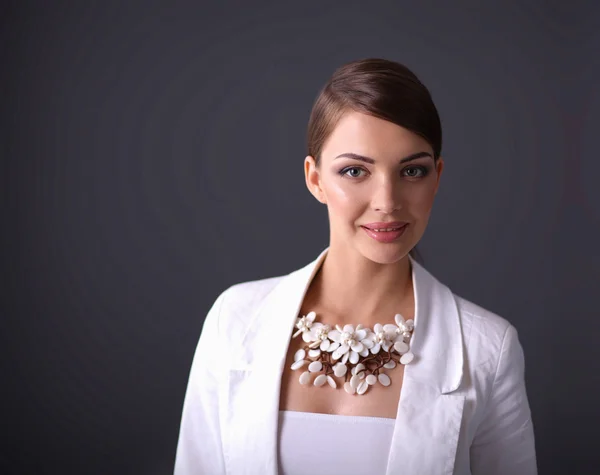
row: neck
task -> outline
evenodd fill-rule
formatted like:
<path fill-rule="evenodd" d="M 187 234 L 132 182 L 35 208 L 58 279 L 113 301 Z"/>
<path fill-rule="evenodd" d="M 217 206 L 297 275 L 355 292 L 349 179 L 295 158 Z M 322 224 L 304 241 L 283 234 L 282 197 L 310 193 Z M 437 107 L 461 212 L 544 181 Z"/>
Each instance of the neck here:
<path fill-rule="evenodd" d="M 330 247 L 319 270 L 311 283 L 312 299 L 326 315 L 327 319 L 332 318 L 339 324 L 350 323 L 368 325 L 376 323 L 392 323 L 395 313 L 401 313 L 407 318 L 411 318 L 414 311 L 414 301 L 411 265 L 408 255 L 393 264 L 379 264 L 357 253 Z"/>

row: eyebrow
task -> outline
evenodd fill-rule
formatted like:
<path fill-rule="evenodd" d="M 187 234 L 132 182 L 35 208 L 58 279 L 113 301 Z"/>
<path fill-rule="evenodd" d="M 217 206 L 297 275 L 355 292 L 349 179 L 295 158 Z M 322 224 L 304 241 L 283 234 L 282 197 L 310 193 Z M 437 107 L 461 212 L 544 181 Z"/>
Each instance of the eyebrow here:
<path fill-rule="evenodd" d="M 344 157 L 353 159 L 365 162 L 370 164 L 374 164 L 375 160 L 369 157 L 364 156 L 356 153 L 346 152 L 348 153 L 343 153 L 337 156 L 334 160 L 338 158 Z M 429 152 L 421 151 L 410 155 L 406 157 L 401 159 L 399 163 L 403 163 L 415 160 L 422 157 L 429 157 L 433 159 L 432 155 Z"/>

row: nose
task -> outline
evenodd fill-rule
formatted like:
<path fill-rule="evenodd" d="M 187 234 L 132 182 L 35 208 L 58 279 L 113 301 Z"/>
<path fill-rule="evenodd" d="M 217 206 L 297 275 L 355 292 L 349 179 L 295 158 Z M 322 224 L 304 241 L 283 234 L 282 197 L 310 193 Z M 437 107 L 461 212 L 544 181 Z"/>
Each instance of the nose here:
<path fill-rule="evenodd" d="M 400 200 L 399 185 L 390 179 L 384 179 L 377 183 L 373 192 L 372 203 L 372 207 L 374 211 L 390 214 L 400 208 Z"/>

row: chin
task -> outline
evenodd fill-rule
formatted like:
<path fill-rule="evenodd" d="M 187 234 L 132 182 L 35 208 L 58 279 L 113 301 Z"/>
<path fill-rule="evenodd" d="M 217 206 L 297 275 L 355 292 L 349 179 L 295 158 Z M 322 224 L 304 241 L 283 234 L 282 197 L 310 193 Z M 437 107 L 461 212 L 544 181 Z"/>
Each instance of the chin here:
<path fill-rule="evenodd" d="M 393 264 L 400 261 L 407 256 L 411 248 L 404 243 L 400 242 L 391 244 L 385 244 L 374 241 L 366 245 L 361 243 L 358 247 L 358 251 L 366 258 L 378 264 Z"/>

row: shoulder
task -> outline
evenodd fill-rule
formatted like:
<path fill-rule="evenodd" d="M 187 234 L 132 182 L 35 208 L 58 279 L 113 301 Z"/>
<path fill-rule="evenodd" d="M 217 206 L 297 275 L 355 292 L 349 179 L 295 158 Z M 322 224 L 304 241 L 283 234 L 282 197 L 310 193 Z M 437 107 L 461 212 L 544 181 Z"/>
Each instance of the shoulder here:
<path fill-rule="evenodd" d="M 214 326 L 222 344 L 230 345 L 241 340 L 254 315 L 261 306 L 267 297 L 277 286 L 286 275 L 281 275 L 266 278 L 236 283 L 227 288 L 219 294 L 213 307 L 217 309 L 214 316 L 215 322 Z"/>
<path fill-rule="evenodd" d="M 521 356 L 521 349 L 516 328 L 508 319 L 496 313 L 458 295 L 454 294 L 460 317 L 466 355 L 475 368 L 486 369 L 494 373 L 500 360 L 501 355 L 509 348 L 515 357 Z"/>
<path fill-rule="evenodd" d="M 260 305 L 264 299 L 279 283 L 285 276 L 281 275 L 267 278 L 242 282 L 234 284 L 227 288 L 223 293 L 223 303 L 222 314 L 229 315 L 234 314 L 243 309 L 247 313 Z"/>
<path fill-rule="evenodd" d="M 462 297 L 453 293 L 463 326 L 470 327 L 484 328 L 487 335 L 491 337 L 502 337 L 507 330 L 511 325 L 507 318 L 503 317 L 492 311 Z"/>

